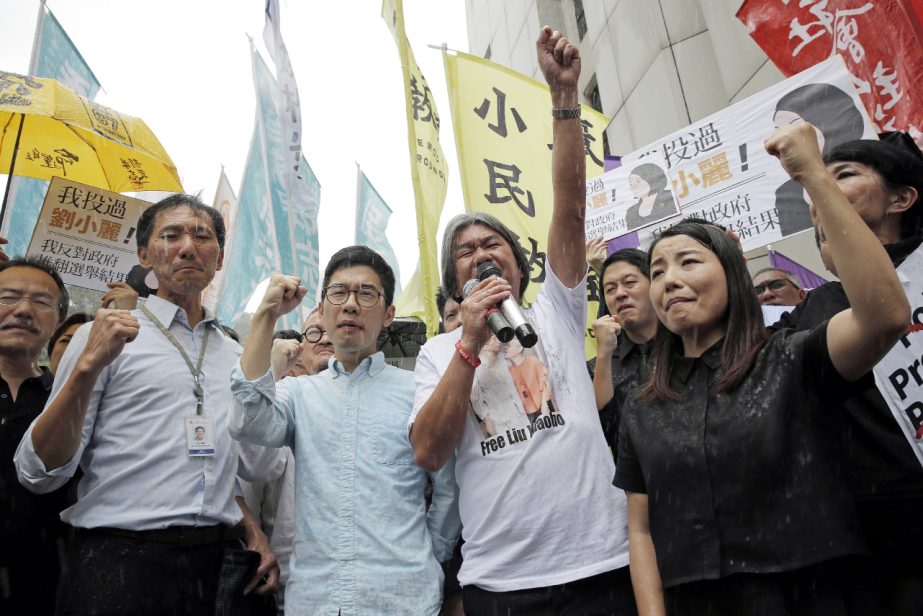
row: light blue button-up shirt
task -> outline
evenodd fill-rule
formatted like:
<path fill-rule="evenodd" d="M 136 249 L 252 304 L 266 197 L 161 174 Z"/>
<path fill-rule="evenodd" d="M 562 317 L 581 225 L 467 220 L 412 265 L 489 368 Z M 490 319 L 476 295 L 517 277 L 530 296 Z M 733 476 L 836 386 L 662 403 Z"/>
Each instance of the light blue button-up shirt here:
<path fill-rule="evenodd" d="M 204 392 L 204 413 L 215 419 L 216 456 L 191 458 L 187 453 L 185 418 L 196 413 L 193 377 L 178 350 L 139 309 L 132 312 L 140 324 L 139 334 L 110 365 L 103 369 L 92 390 L 77 452 L 67 465 L 48 471 L 36 453 L 32 441 L 33 423 L 24 436 L 14 457 L 21 483 L 34 492 L 45 493 L 64 485 L 80 465 L 84 475 L 78 486 L 78 502 L 60 515 L 65 522 L 81 528 L 110 527 L 132 530 L 144 530 L 178 526 L 234 525 L 243 518 L 236 500 L 239 444 L 231 439 L 225 428 L 230 404 L 229 375 L 242 350 L 238 344 L 223 334 L 211 312 L 193 330 L 183 309 L 159 297 L 149 297 L 145 306 L 169 329 L 196 364 L 207 327 L 211 328 L 200 379 Z M 57 397 L 85 347 L 92 324 L 85 324 L 75 333 L 61 361 L 48 404 Z"/>
<path fill-rule="evenodd" d="M 286 611 L 302 614 L 353 616 L 357 614 L 429 616 L 440 612 L 442 572 L 439 562 L 449 559 L 460 527 L 452 462 L 430 475 L 415 465 L 407 428 L 414 397 L 414 374 L 386 364 L 380 352 L 364 360 L 350 375 L 334 357 L 328 369 L 315 376 L 287 378 L 275 384 L 270 372 L 255 381 L 246 381 L 238 365 L 232 373 L 231 387 L 234 400 L 230 421 L 231 435 L 241 440 L 271 447 L 291 446 L 296 462 L 295 495 L 297 510 L 294 553 L 285 597 Z M 433 480 L 433 503 L 427 514 L 424 497 L 428 476 Z"/>

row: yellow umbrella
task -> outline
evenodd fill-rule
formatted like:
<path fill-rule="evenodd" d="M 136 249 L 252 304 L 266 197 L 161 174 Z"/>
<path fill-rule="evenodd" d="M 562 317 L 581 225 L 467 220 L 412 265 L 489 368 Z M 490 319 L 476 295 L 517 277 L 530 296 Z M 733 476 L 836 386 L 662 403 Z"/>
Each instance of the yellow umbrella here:
<path fill-rule="evenodd" d="M 0 71 L 0 172 L 47 180 L 59 176 L 117 192 L 149 190 L 183 191 L 174 163 L 144 121 L 94 102 L 51 79 L 36 78 Z"/>

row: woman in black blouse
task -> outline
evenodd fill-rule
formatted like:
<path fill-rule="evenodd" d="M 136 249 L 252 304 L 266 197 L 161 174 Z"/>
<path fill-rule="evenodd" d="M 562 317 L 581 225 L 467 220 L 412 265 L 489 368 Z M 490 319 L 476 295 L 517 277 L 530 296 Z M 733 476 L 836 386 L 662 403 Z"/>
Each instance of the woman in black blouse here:
<path fill-rule="evenodd" d="M 859 608 L 846 597 L 850 557 L 865 550 L 853 511 L 853 500 L 834 456 L 836 417 L 821 412 L 828 402 L 845 393 L 849 383 L 866 373 L 900 337 L 909 321 L 909 305 L 885 250 L 857 213 L 851 198 L 890 199 L 886 189 L 849 178 L 834 178 L 823 163 L 812 125 L 802 124 L 780 128 L 765 144 L 794 180 L 802 184 L 813 201 L 852 306 L 810 331 L 767 334 L 743 259 L 733 241 L 712 226 L 682 223 L 666 231 L 651 247 L 651 298 L 663 325 L 655 338 L 651 378 L 623 413 L 615 484 L 629 491 L 629 534 L 633 585 L 641 614 L 751 614 L 846 614 Z"/>

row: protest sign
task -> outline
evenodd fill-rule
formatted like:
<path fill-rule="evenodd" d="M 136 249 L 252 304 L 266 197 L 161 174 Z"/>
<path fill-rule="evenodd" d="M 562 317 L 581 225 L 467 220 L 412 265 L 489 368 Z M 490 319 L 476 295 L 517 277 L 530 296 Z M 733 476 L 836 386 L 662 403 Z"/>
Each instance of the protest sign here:
<path fill-rule="evenodd" d="M 724 226 L 739 235 L 744 251 L 760 247 L 813 228 L 802 186 L 790 179 L 776 158 L 765 152 L 764 142 L 778 127 L 806 120 L 816 127 L 823 152 L 851 139 L 878 138 L 853 85 L 852 79 L 839 56 L 834 56 L 824 62 L 623 157 L 622 166 L 631 170 L 643 162 L 664 160 L 668 171 L 673 194 L 681 207 L 681 214 L 642 228 L 637 232 L 636 244 L 646 248 L 661 231 L 685 217 L 695 216 Z M 605 185 L 588 182 L 587 203 L 612 198 L 605 194 Z"/>
<path fill-rule="evenodd" d="M 833 54 L 841 55 L 854 79 L 866 108 L 871 115 L 878 131 L 909 131 L 918 144 L 923 144 L 923 107 L 921 101 L 923 90 L 919 78 L 923 65 L 923 34 L 920 23 L 920 0 L 878 0 L 871 2 L 836 0 L 801 0 L 797 2 L 771 2 L 747 0 L 738 11 L 737 17 L 746 25 L 751 36 L 784 74 L 791 75 L 811 66 Z"/>
<path fill-rule="evenodd" d="M 923 248 L 919 248 L 901 264 L 897 271 L 911 306 L 912 324 L 908 331 L 874 369 L 875 382 L 918 459 L 923 465 L 923 333 L 918 326 L 923 325 Z"/>
<path fill-rule="evenodd" d="M 619 167 L 587 182 L 587 195 L 585 229 L 587 238 L 600 237 L 607 241 L 679 214 L 680 208 L 670 187 L 669 172 L 663 159 L 656 154 L 639 163 Z"/>
<path fill-rule="evenodd" d="M 51 179 L 26 255 L 42 259 L 57 270 L 66 284 L 107 292 L 107 283 L 126 281 L 134 268 L 140 268 L 136 248 L 136 230 L 138 219 L 151 203 L 58 177 Z"/>

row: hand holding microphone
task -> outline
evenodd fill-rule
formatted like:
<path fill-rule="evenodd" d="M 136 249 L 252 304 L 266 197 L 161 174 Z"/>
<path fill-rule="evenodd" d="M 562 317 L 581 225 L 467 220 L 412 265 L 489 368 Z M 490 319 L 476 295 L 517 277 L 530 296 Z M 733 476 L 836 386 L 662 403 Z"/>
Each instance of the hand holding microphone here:
<path fill-rule="evenodd" d="M 538 337 L 533 327 L 527 321 L 516 299 L 511 296 L 508 296 L 497 305 L 506 322 L 506 326 L 510 328 L 524 348 L 531 348 L 537 343 Z M 477 267 L 478 279 L 482 281 L 493 278 L 503 279 L 502 271 L 492 262 L 483 262 Z M 488 325 L 501 342 L 508 342 L 512 337 L 504 327 L 500 329 L 507 338 L 503 339 L 490 323 L 490 319 L 492 315 L 488 315 Z"/>

